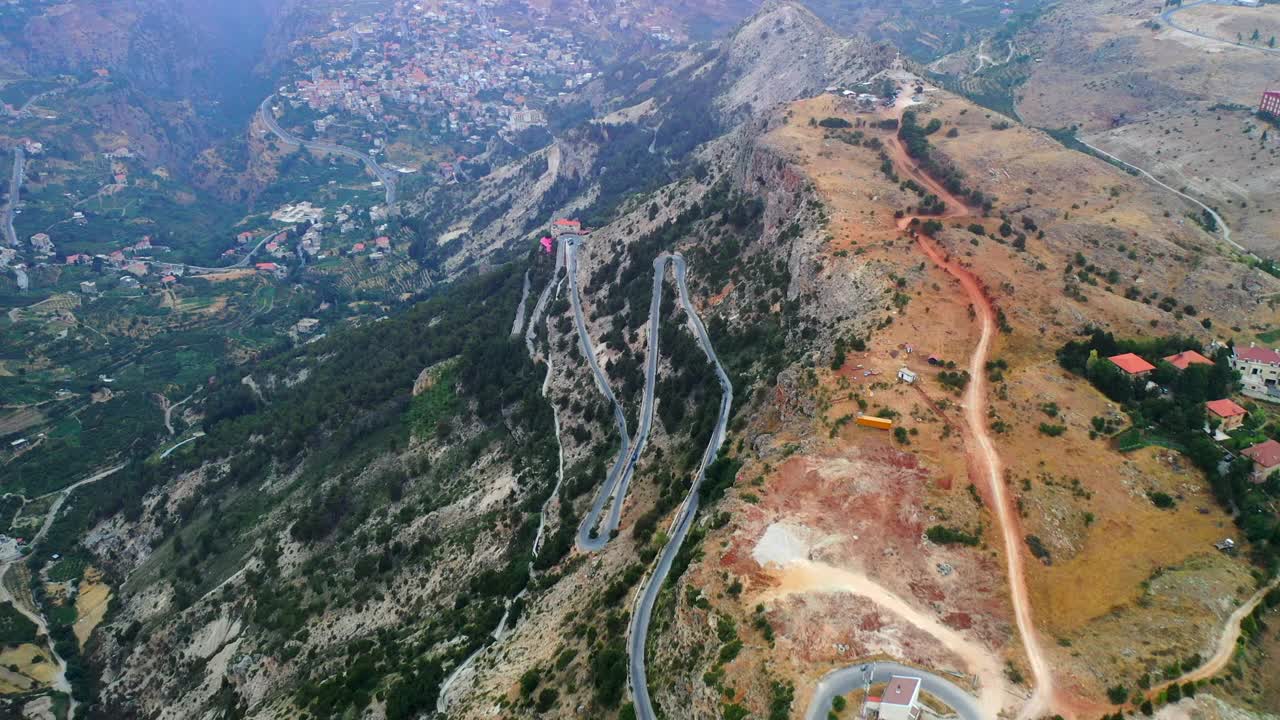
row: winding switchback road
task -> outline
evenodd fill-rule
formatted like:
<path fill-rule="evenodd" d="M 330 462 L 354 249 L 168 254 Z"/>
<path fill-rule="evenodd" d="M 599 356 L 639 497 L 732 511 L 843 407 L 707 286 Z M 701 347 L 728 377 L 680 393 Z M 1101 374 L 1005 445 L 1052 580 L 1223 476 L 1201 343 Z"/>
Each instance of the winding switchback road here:
<path fill-rule="evenodd" d="M 673 264 L 680 302 L 687 315 L 687 321 L 708 359 L 713 365 L 722 389 L 722 394 L 717 422 L 688 495 L 677 513 L 669 540 L 663 548 L 656 565 L 638 595 L 630 626 L 628 639 L 629 679 L 637 720 L 656 720 L 648 688 L 645 664 L 645 650 L 650 621 L 657 598 L 696 515 L 699 503 L 698 493 L 708 467 L 716 457 L 724 440 L 733 398 L 732 385 L 714 350 L 703 324 L 688 296 L 685 260 L 680 254 L 660 255 L 655 261 L 655 296 L 661 292 L 661 269 L 668 260 Z M 656 334 L 650 340 L 651 353 L 650 364 L 656 363 Z M 646 377 L 646 398 L 651 398 L 653 390 L 653 375 Z M 651 306 L 651 333 L 655 333 L 654 311 L 659 307 L 656 301 Z"/>
<path fill-rule="evenodd" d="M 282 142 L 291 145 L 304 147 L 308 149 L 336 154 L 362 162 L 377 179 L 382 182 L 385 192 L 385 202 L 388 208 L 394 208 L 397 198 L 396 175 L 382 166 L 373 158 L 367 154 L 351 148 L 323 141 L 308 141 L 293 135 L 279 125 L 269 107 L 274 95 L 270 95 L 260 104 L 259 114 L 266 125 Z"/>
<path fill-rule="evenodd" d="M 597 527 L 606 504 L 613 497 L 615 506 L 620 506 L 623 498 L 616 493 L 623 473 L 630 474 L 631 463 L 630 440 L 624 411 L 609 385 L 608 379 L 600 367 L 585 321 L 581 305 L 581 294 L 577 279 L 577 250 L 578 238 L 567 236 L 561 239 L 565 246 L 571 301 L 581 351 L 590 367 L 598 389 L 612 406 L 615 423 L 619 432 L 621 445 L 618 457 L 600 488 L 591 506 L 580 525 L 576 540 L 577 548 L 584 552 L 592 552 L 604 548 L 617 526 L 606 523 L 604 527 Z M 609 514 L 611 521 L 621 512 L 619 507 Z M 652 393 L 652 387 L 646 387 L 646 397 Z"/>

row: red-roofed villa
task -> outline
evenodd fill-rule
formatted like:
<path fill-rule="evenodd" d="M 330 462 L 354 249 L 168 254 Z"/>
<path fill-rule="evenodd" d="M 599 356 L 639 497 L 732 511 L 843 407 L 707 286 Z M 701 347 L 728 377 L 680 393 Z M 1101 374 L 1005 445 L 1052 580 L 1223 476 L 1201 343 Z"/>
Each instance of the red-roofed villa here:
<path fill-rule="evenodd" d="M 1194 364 L 1203 365 L 1214 365 L 1213 361 L 1198 352 L 1191 350 L 1186 350 L 1162 359 L 1168 362 L 1180 370 L 1186 370 L 1189 366 Z"/>
<path fill-rule="evenodd" d="M 1234 430 L 1240 426 L 1248 413 L 1246 409 L 1229 399 L 1221 399 L 1206 402 L 1205 406 L 1210 419 L 1217 419 L 1221 422 L 1220 427 L 1223 431 Z"/>
<path fill-rule="evenodd" d="M 1280 443 L 1273 439 L 1269 439 L 1261 443 L 1252 446 L 1242 451 L 1243 455 L 1250 458 L 1253 462 L 1254 466 L 1252 481 L 1257 484 L 1264 482 L 1271 473 L 1280 467 Z"/>
<path fill-rule="evenodd" d="M 1126 353 L 1109 357 L 1108 360 L 1115 365 L 1128 374 L 1135 377 L 1142 377 L 1154 370 L 1155 366 L 1133 353 Z"/>

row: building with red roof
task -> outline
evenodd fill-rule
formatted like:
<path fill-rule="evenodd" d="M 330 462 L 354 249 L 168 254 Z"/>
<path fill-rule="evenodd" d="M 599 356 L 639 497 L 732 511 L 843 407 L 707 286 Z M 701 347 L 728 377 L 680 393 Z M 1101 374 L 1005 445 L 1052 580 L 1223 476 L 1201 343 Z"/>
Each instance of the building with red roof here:
<path fill-rule="evenodd" d="M 1126 353 L 1106 358 L 1112 363 L 1128 374 L 1135 377 L 1142 377 L 1154 370 L 1155 366 L 1133 353 Z"/>
<path fill-rule="evenodd" d="M 1214 365 L 1213 361 L 1198 352 L 1191 350 L 1186 350 L 1162 359 L 1176 367 L 1180 370 L 1186 370 L 1189 366 L 1194 364 L 1203 365 Z"/>
<path fill-rule="evenodd" d="M 1221 430 L 1226 431 L 1239 428 L 1248 413 L 1246 409 L 1229 399 L 1220 399 L 1206 402 L 1205 406 L 1210 418 L 1219 420 Z"/>
<path fill-rule="evenodd" d="M 1271 473 L 1280 467 L 1280 443 L 1273 439 L 1270 439 L 1252 446 L 1242 451 L 1242 455 L 1248 457 L 1253 461 L 1254 467 L 1252 481 L 1257 484 L 1264 482 Z"/>
<path fill-rule="evenodd" d="M 390 238 L 386 236 L 380 236 L 376 238 L 375 237 L 374 242 L 375 246 L 381 249 L 390 249 Z"/>

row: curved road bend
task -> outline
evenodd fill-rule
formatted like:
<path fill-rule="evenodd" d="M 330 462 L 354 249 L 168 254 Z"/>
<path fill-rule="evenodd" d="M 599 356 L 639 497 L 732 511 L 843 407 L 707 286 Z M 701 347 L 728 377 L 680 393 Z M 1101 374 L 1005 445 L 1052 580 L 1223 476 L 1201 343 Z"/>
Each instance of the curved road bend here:
<path fill-rule="evenodd" d="M 722 395 L 717 422 L 686 500 L 678 511 L 668 543 L 664 547 L 652 573 L 638 596 L 630 627 L 628 640 L 629 680 L 638 720 L 656 720 L 647 685 L 645 662 L 646 641 L 652 614 L 658 596 L 674 561 L 697 513 L 699 501 L 698 491 L 705 477 L 706 468 L 716 457 L 724 440 L 733 398 L 732 385 L 712 346 L 703 323 L 689 299 L 686 282 L 686 264 L 681 254 L 660 257 L 655 261 L 655 267 L 669 259 L 673 263 L 680 302 L 686 312 L 688 322 L 709 360 L 713 365 L 722 389 Z M 659 280 L 654 283 L 658 291 L 662 288 Z M 645 389 L 651 394 L 652 382 Z"/>
<path fill-rule="evenodd" d="M 1196 30 L 1192 30 L 1180 24 L 1173 19 L 1174 15 L 1184 10 L 1201 5 L 1210 4 L 1220 4 L 1209 0 L 1201 0 L 1192 3 L 1171 8 L 1163 12 L 1160 17 L 1163 22 L 1176 30 L 1198 37 L 1235 46 L 1259 51 L 1270 54 L 1280 55 L 1280 48 L 1273 48 L 1251 45 L 1203 33 Z"/>
<path fill-rule="evenodd" d="M 269 129 L 286 144 L 304 147 L 309 149 L 337 154 L 362 162 L 378 180 L 382 181 L 385 192 L 385 204 L 390 208 L 395 206 L 397 194 L 395 174 L 382 167 L 376 160 L 367 154 L 351 148 L 323 141 L 308 141 L 293 135 L 280 126 L 268 107 L 275 95 L 270 95 L 259 105 L 259 114 Z"/>
<path fill-rule="evenodd" d="M 623 409 L 610 387 L 607 378 L 600 367 L 585 322 L 581 306 L 581 296 L 577 276 L 577 238 L 567 237 L 563 239 L 566 249 L 570 295 L 580 348 L 592 371 L 597 387 L 605 398 L 613 407 L 614 420 L 619 432 L 621 445 L 618 457 L 600 488 L 577 533 L 576 544 L 579 550 L 586 552 L 598 551 L 607 544 L 616 526 L 597 528 L 605 504 L 614 496 L 622 473 L 627 471 L 630 461 L 630 439 Z M 620 504 L 622 497 L 617 497 L 614 504 Z"/>
<path fill-rule="evenodd" d="M 814 691 L 809 705 L 804 716 L 805 720 L 826 720 L 834 697 L 865 688 L 872 684 L 887 683 L 895 674 L 919 678 L 921 682 L 920 689 L 939 699 L 953 709 L 962 720 L 984 720 L 975 699 L 961 688 L 948 680 L 931 672 L 893 662 L 883 662 L 862 663 L 834 670 L 826 674 L 819 682 Z"/>
<path fill-rule="evenodd" d="M 1162 182 L 1149 172 L 1128 162 L 1077 137 L 1076 140 L 1086 147 L 1143 176 L 1160 187 L 1172 193 L 1193 203 L 1212 215 L 1222 233 L 1223 239 L 1234 248 L 1252 258 L 1259 259 L 1254 253 L 1232 239 L 1230 228 L 1216 211 L 1203 202 Z"/>

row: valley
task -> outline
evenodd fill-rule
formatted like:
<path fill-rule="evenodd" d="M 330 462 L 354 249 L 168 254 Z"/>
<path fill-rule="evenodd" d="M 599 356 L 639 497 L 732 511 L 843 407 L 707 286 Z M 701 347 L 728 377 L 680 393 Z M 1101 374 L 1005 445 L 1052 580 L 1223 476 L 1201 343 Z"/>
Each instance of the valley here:
<path fill-rule="evenodd" d="M 0 715 L 33 720 L 88 718 L 602 718 L 607 720 L 951 717 L 1006 720 L 1273 717 L 1275 614 L 1280 604 L 1280 423 L 1271 346 L 1280 334 L 1269 180 L 1276 133 L 1251 109 L 1272 58 L 1268 6 L 992 4 L 732 3 L 598 5 L 376 1 L 196 8 L 185 0 L 132 0 L 109 7 L 74 1 L 0 8 L 0 145 L 6 149 L 4 276 L 0 278 Z M 221 47 L 240 27 L 245 47 Z"/>

